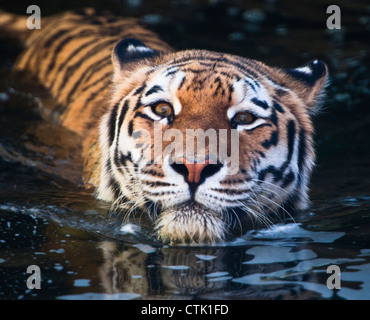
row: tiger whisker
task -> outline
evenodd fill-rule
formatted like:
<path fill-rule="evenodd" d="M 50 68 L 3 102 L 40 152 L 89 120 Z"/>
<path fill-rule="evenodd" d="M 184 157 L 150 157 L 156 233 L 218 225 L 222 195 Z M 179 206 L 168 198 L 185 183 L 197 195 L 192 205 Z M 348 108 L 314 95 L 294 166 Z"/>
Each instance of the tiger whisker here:
<path fill-rule="evenodd" d="M 295 221 L 293 217 L 290 212 L 289 212 L 283 207 L 279 204 L 271 199 L 260 194 L 261 197 L 271 202 L 277 206 L 287 214 L 294 222 L 295 224 Z M 265 191 L 270 192 L 276 195 L 271 189 L 265 186 L 261 186 L 260 184 L 260 186 L 264 192 Z M 274 186 L 276 186 L 271 183 L 265 182 L 263 182 Z M 283 190 L 285 191 L 287 191 L 281 188 L 281 187 L 277 186 L 278 187 Z M 280 199 L 281 200 L 282 200 L 281 196 L 278 195 Z M 275 213 L 277 214 L 276 211 Z"/>
<path fill-rule="evenodd" d="M 232 212 L 236 218 L 239 224 L 239 226 L 242 233 L 243 227 L 242 229 L 242 224 L 240 220 L 238 215 L 237 214 L 234 209 L 231 209 Z M 235 227 L 235 222 L 234 225 L 233 227 Z M 236 220 L 234 219 L 233 219 L 234 221 Z"/>
<path fill-rule="evenodd" d="M 273 186 L 275 188 L 277 188 L 283 192 L 287 194 L 289 194 L 289 191 L 283 188 L 282 187 L 267 181 L 254 178 L 253 177 L 252 181 L 257 182 L 258 182 L 258 185 L 263 184 L 267 184 Z"/>
<path fill-rule="evenodd" d="M 259 195 L 263 198 L 271 202 L 275 205 L 277 206 L 286 213 L 289 217 L 290 218 L 293 220 L 293 223 L 296 223 L 295 219 L 293 217 L 286 209 L 276 202 L 269 198 L 262 195 Z M 279 215 L 277 214 L 279 213 L 275 212 L 277 216 Z M 284 221 L 279 217 L 282 222 Z"/>
<path fill-rule="evenodd" d="M 259 210 L 261 214 L 259 216 L 260 218 L 265 217 L 263 218 L 268 220 L 267 221 L 273 225 L 273 223 L 267 218 L 267 214 L 265 210 L 261 206 L 260 207 L 261 203 L 257 201 L 257 196 L 253 189 L 250 186 L 249 188 L 250 190 L 253 194 L 255 198 L 256 199 L 254 199 L 248 195 L 250 200 L 255 204 L 258 210 Z M 246 193 L 245 195 L 247 195 Z M 267 224 L 266 225 L 267 227 Z"/>
<path fill-rule="evenodd" d="M 242 207 L 246 209 L 245 212 L 247 212 L 251 214 L 256 220 L 262 222 L 265 226 L 269 228 L 274 225 L 272 221 L 268 218 L 266 214 L 258 211 L 253 210 L 251 207 L 246 206 L 243 202 L 239 201 L 237 202 L 242 205 Z"/>

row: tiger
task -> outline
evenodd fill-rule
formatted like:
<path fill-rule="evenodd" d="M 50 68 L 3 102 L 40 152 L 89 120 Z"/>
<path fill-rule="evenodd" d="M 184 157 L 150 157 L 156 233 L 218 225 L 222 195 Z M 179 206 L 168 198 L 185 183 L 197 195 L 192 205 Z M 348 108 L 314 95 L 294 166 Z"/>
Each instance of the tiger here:
<path fill-rule="evenodd" d="M 243 234 L 257 223 L 269 226 L 274 217 L 305 209 L 310 203 L 308 195 L 310 178 L 315 162 L 313 118 L 322 104 L 328 79 L 328 67 L 321 60 L 313 60 L 297 68 L 271 67 L 259 61 L 226 53 L 198 49 L 176 50 L 135 18 L 124 18 L 93 8 L 65 12 L 42 18 L 42 29 L 27 30 L 26 24 L 27 17 L 3 12 L 0 16 L 0 28 L 20 40 L 25 48 L 14 64 L 13 69 L 31 75 L 46 88 L 61 107 L 60 124 L 80 136 L 83 142 L 81 151 L 84 162 L 84 170 L 81 176 L 84 186 L 94 186 L 96 199 L 110 203 L 115 209 L 126 208 L 126 216 L 146 212 L 153 224 L 153 235 L 164 243 L 218 243 Z M 227 134 L 223 141 L 219 140 L 218 150 L 223 148 L 230 159 L 213 152 L 214 145 L 209 136 L 205 138 L 202 151 L 187 152 L 184 139 L 175 145 L 181 148 L 164 153 L 175 140 L 164 136 L 171 129 L 185 136 L 189 130 L 205 132 L 212 129 L 220 139 L 222 131 Z M 238 143 L 231 153 L 235 139 Z M 196 144 L 202 145 L 197 135 Z"/>

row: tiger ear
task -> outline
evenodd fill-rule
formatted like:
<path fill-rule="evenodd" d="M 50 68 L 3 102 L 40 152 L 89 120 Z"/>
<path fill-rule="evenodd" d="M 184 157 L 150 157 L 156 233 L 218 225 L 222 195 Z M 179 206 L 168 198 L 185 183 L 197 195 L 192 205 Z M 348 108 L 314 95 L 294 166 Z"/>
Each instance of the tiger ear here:
<path fill-rule="evenodd" d="M 325 63 L 319 60 L 315 60 L 310 62 L 303 66 L 293 69 L 284 69 L 284 71 L 289 77 L 290 88 L 295 91 L 308 107 L 308 111 L 311 115 L 315 114 L 321 105 L 323 99 L 324 93 L 324 89 L 328 84 L 328 69 Z"/>
<path fill-rule="evenodd" d="M 146 46 L 144 43 L 136 39 L 129 38 L 120 41 L 116 44 L 114 48 L 112 53 L 112 57 L 113 67 L 115 72 L 127 69 L 129 70 L 132 69 L 133 64 L 136 65 L 136 63 L 144 62 L 146 60 L 154 57 L 160 54 L 160 51 L 155 51 Z"/>

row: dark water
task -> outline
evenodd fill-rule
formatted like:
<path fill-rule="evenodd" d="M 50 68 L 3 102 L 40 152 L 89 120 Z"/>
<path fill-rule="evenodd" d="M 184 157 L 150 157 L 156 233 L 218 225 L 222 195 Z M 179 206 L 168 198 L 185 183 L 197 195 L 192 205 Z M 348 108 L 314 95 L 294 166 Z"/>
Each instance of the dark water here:
<path fill-rule="evenodd" d="M 0 128 L 0 299 L 311 299 L 370 299 L 370 164 L 369 58 L 370 7 L 366 1 L 338 2 L 342 16 L 342 30 L 326 30 L 328 1 L 283 2 L 279 1 L 152 1 L 94 1 L 120 15 L 140 17 L 176 48 L 202 48 L 233 53 L 261 60 L 272 65 L 284 67 L 296 67 L 316 58 L 324 60 L 329 66 L 331 82 L 323 112 L 315 119 L 318 162 L 311 185 L 312 208 L 273 228 L 252 231 L 232 242 L 210 247 L 166 247 L 150 238 L 150 231 L 143 220 L 140 229 L 135 221 L 123 229 L 115 219 L 108 219 L 110 207 L 91 197 L 92 190 L 79 189 L 77 178 L 82 166 L 78 154 L 78 138 L 60 127 L 43 121 L 39 111 L 43 93 L 30 84 L 20 89 L 6 80 L 13 62 L 21 48 L 5 36 L 1 39 Z M 341 288 L 333 291 L 327 287 L 328 265 L 338 265 L 341 271 Z M 27 268 L 35 264 L 41 269 L 41 289 L 27 289 Z M 38 2 L 44 15 L 75 7 L 71 1 L 62 1 L 58 6 Z M 28 4 L 20 0 L 17 4 L 2 3 L 0 8 L 15 12 L 24 13 Z"/>

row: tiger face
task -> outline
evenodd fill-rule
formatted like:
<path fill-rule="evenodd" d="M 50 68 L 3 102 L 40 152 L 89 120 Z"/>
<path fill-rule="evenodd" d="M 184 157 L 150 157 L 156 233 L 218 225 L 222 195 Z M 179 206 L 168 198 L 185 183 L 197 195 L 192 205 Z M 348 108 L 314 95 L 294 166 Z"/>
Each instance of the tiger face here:
<path fill-rule="evenodd" d="M 324 63 L 317 60 L 297 69 L 281 69 L 269 67 L 257 61 L 231 55 L 200 50 L 191 50 L 169 53 L 154 51 L 136 39 L 127 39 L 118 43 L 112 53 L 114 74 L 111 107 L 108 113 L 104 116 L 100 126 L 101 170 L 100 183 L 97 193 L 99 198 L 121 206 L 128 205 L 132 208 L 143 208 L 151 213 L 159 239 L 171 242 L 215 242 L 244 231 L 248 221 L 260 221 L 267 225 L 275 214 L 288 213 L 293 209 L 304 209 L 307 205 L 308 180 L 315 160 L 312 139 L 313 132 L 311 117 L 315 112 L 327 77 L 327 69 Z"/>

